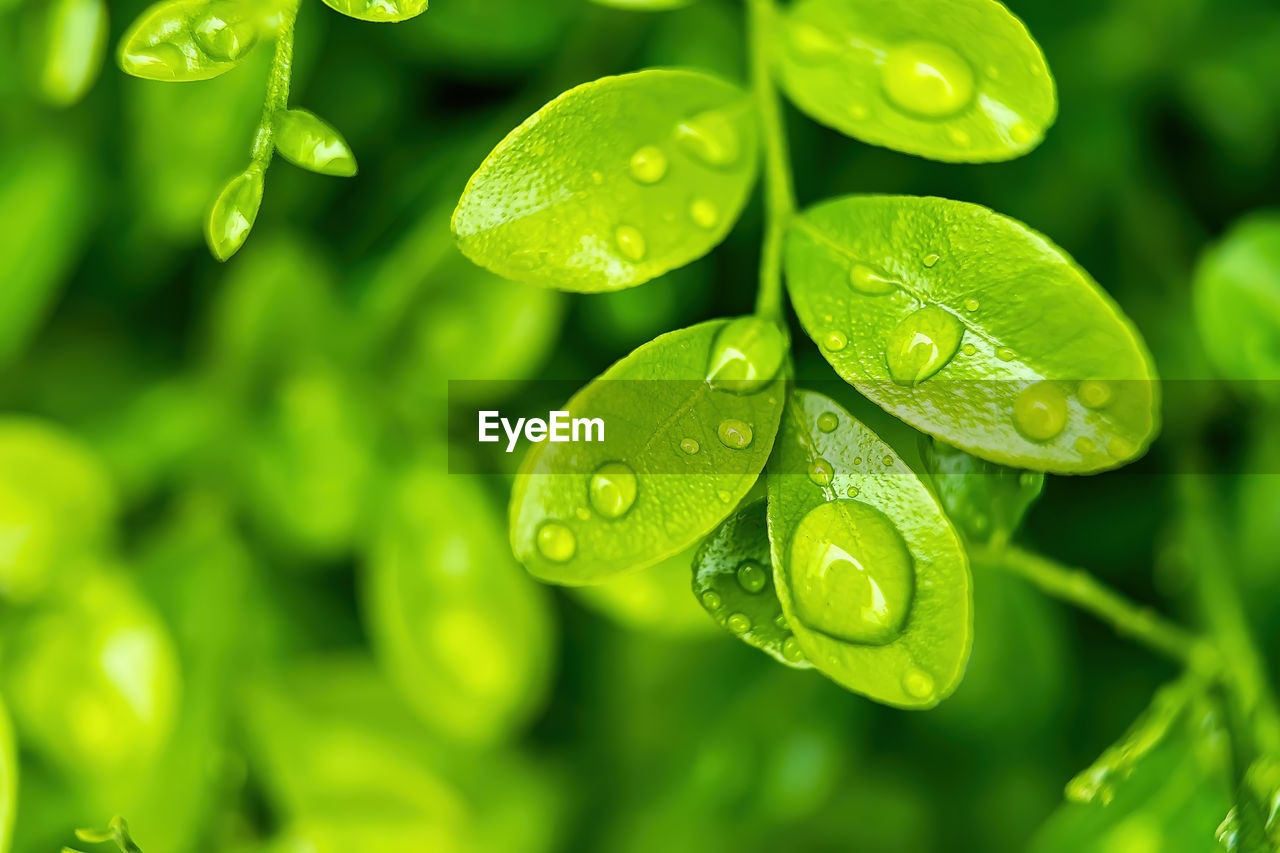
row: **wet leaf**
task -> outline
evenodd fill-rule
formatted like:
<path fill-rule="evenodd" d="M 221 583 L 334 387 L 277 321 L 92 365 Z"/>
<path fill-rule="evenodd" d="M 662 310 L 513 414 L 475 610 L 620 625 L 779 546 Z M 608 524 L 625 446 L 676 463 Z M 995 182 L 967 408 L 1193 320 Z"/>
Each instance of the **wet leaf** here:
<path fill-rule="evenodd" d="M 597 292 L 638 285 L 703 256 L 723 239 L 737 219 L 753 185 L 756 166 L 756 127 L 750 98 L 738 88 L 704 72 L 649 70 L 585 83 L 553 100 L 502 141 L 473 175 L 454 214 L 453 230 L 465 255 L 506 278 L 572 291 Z"/>
<path fill-rule="evenodd" d="M 288 161 L 302 168 L 325 175 L 345 177 L 354 176 L 358 170 L 355 158 L 347 142 L 337 130 L 314 114 L 301 109 L 290 109 L 280 114 L 274 119 L 275 143 L 277 151 Z"/>
<path fill-rule="evenodd" d="M 211 252 L 217 260 L 225 262 L 237 253 L 247 240 L 255 223 L 263 198 L 265 177 L 263 168 L 255 164 L 226 185 L 215 202 L 206 223 L 206 240 Z"/>
<path fill-rule="evenodd" d="M 409 20 L 428 11 L 428 0 L 324 0 L 325 4 L 336 11 L 353 18 L 365 21 L 379 23 L 394 23 Z"/>
<path fill-rule="evenodd" d="M 0 853 L 8 853 L 16 814 L 19 767 L 17 746 L 7 708 L 0 701 Z"/>
<path fill-rule="evenodd" d="M 595 583 L 654 564 L 692 546 L 727 516 L 755 482 L 771 449 L 783 400 L 783 380 L 777 378 L 752 394 L 714 388 L 705 378 L 715 359 L 718 335 L 732 324 L 720 319 L 663 335 L 631 353 L 583 389 L 564 408 L 571 418 L 598 418 L 604 422 L 604 441 L 533 444 L 521 467 L 511 499 L 511 540 L 516 555 L 535 576 L 547 581 L 575 585 Z"/>
<path fill-rule="evenodd" d="M 794 102 L 812 118 L 861 141 L 942 161 L 976 162 L 1004 160 L 1023 155 L 1038 145 L 1057 114 L 1055 87 L 1040 49 L 1021 22 L 995 0 L 935 0 L 907 3 L 888 0 L 805 0 L 794 5 L 777 31 L 777 53 L 783 87 Z"/>
<path fill-rule="evenodd" d="M 921 436 L 921 454 L 926 472 L 941 503 L 953 523 L 962 530 L 968 540 L 981 543 L 1006 541 L 1018 528 L 1024 516 L 1040 495 L 1044 485 L 1044 474 L 1001 466 L 973 456 L 927 436 Z"/>
<path fill-rule="evenodd" d="M 769 531 L 777 592 L 785 615 L 806 657 L 825 675 L 849 689 L 886 704 L 907 708 L 928 708 L 937 704 L 959 686 L 973 638 L 969 563 L 959 539 L 932 494 L 886 444 L 832 400 L 815 392 L 795 391 L 788 401 L 769 473 Z"/>
<path fill-rule="evenodd" d="M 108 36 L 108 12 L 104 0 L 54 0 L 38 8 L 34 41 L 38 49 L 35 59 L 36 85 L 42 99 L 53 106 L 66 107 L 80 101 L 98 79 L 104 60 Z"/>
<path fill-rule="evenodd" d="M 210 79 L 230 71 L 257 43 L 262 25 L 261 12 L 251 4 L 232 0 L 168 0 L 150 7 L 133 23 L 121 41 L 119 57 L 121 68 L 132 76 L 156 81 L 186 82 Z"/>
<path fill-rule="evenodd" d="M 823 202 L 796 220 L 790 232 L 786 262 L 789 290 L 800 321 L 839 375 L 880 406 L 920 430 L 975 455 L 1008 466 L 1061 473 L 1091 473 L 1123 465 L 1142 454 L 1157 430 L 1158 386 L 1146 345 L 1114 301 L 1060 249 L 1022 224 L 977 205 L 937 198 L 862 196 Z"/>

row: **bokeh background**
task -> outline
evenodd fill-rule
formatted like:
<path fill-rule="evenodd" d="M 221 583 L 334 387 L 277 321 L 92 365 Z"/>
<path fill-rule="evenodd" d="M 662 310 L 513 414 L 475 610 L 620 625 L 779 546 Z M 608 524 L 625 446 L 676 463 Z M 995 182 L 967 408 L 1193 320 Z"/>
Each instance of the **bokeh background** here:
<path fill-rule="evenodd" d="M 759 201 L 713 256 L 632 291 L 573 297 L 506 282 L 468 264 L 453 247 L 447 219 L 468 175 L 508 129 L 566 87 L 649 65 L 695 65 L 744 79 L 740 2 L 709 0 L 664 13 L 630 13 L 577 0 L 438 0 L 424 17 L 394 27 L 360 23 L 305 0 L 299 20 L 293 105 L 313 110 L 344 131 L 362 167 L 355 180 L 324 179 L 276 161 L 254 235 L 232 263 L 217 265 L 202 245 L 202 218 L 221 185 L 243 167 L 262 102 L 269 48 L 216 81 L 171 86 L 126 78 L 110 62 L 83 101 L 49 105 L 35 77 L 43 0 L 0 0 L 0 689 L 14 733 L 0 739 L 0 814 L 17 786 L 13 851 L 55 851 L 77 828 L 124 814 L 146 853 L 194 851 L 937 851 L 1210 851 L 1231 796 L 1201 747 L 1159 750 L 1111 806 L 1063 805 L 1062 786 L 1121 734 L 1175 668 L 1011 577 L 975 567 L 976 639 L 969 676 L 954 697 L 927 714 L 883 709 L 809 673 L 788 671 L 724 633 L 693 601 L 686 567 L 668 566 L 586 593 L 537 586 L 508 555 L 504 477 L 446 474 L 449 379 L 477 379 L 510 410 L 555 405 L 531 378 L 585 380 L 658 332 L 752 309 L 759 236 Z M 1062 116 L 1041 149 L 1016 163 L 954 167 L 869 148 L 789 113 L 800 201 L 862 191 L 941 195 L 988 205 L 1045 232 L 1089 269 L 1137 321 L 1167 378 L 1208 377 L 1192 317 L 1190 284 L 1197 256 L 1241 215 L 1280 201 L 1280 11 L 1272 0 L 1010 0 L 1043 47 L 1058 80 Z M 1021 538 L 1184 622 L 1198 621 L 1170 479 L 1178 445 L 1163 440 L 1130 471 L 1093 478 L 1051 478 Z M 1280 652 L 1276 478 L 1241 476 L 1280 458 L 1280 435 L 1248 395 L 1205 382 L 1166 412 L 1168 436 L 1208 423 L 1230 529 L 1231 558 L 1262 648 Z M 845 400 L 891 441 L 911 446 L 914 437 L 846 392 Z M 832 379 L 814 346 L 797 333 L 799 376 Z M 111 45 L 146 4 L 109 0 Z"/>

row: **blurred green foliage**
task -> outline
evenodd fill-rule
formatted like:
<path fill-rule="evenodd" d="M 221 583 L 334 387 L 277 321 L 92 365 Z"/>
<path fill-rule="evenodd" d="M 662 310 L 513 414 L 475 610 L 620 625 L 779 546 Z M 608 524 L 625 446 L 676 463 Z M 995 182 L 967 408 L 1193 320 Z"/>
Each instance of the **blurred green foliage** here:
<path fill-rule="evenodd" d="M 1122 733 L 1174 669 L 1008 576 L 975 568 L 975 642 L 967 677 L 954 697 L 924 715 L 881 708 L 731 641 L 696 607 L 687 573 L 655 568 L 586 593 L 537 588 L 508 553 L 502 521 L 506 479 L 446 474 L 447 379 L 501 379 L 504 406 L 546 410 L 533 378 L 588 378 L 659 332 L 750 310 L 759 238 L 758 201 L 717 254 L 637 290 L 575 298 L 503 281 L 463 260 L 447 230 L 448 213 L 475 165 L 512 126 L 565 88 L 654 64 L 690 65 L 743 79 L 740 3 L 714 0 L 646 14 L 577 0 L 440 0 L 410 23 L 375 27 L 306 2 L 299 18 L 294 91 L 345 135 L 362 166 L 359 178 L 337 183 L 280 167 L 246 250 L 225 268 L 208 258 L 199 227 L 216 192 L 242 168 L 265 93 L 268 53 L 259 50 L 219 79 L 180 89 L 87 68 L 47 73 L 67 44 L 47 37 L 47 18 L 90 3 L 0 0 L 0 694 L 0 850 L 12 821 L 12 851 L 51 851 L 120 813 L 147 853 L 328 851 L 755 850 L 1211 851 L 1237 782 L 1222 777 L 1224 720 L 1196 705 L 1118 787 L 1112 803 L 1062 803 L 1062 788 Z M 789 113 L 801 200 L 865 191 L 940 195 L 993 206 L 1055 237 L 1124 307 L 1152 345 L 1162 376 L 1183 381 L 1275 355 L 1229 328 L 1262 315 L 1193 312 L 1195 259 L 1239 218 L 1280 200 L 1280 15 L 1273 0 L 1010 0 L 1043 47 L 1060 89 L 1060 119 L 1037 152 L 1012 164 L 951 167 L 860 145 Z M 1228 538 L 1217 556 L 1243 592 L 1260 647 L 1280 649 L 1279 490 L 1274 409 L 1232 386 L 1189 383 L 1167 406 L 1165 435 L 1130 475 L 1049 481 L 1023 535 L 1043 550 L 1090 569 L 1137 600 L 1193 620 L 1198 611 L 1186 525 L 1167 472 L 1184 452 L 1175 440 L 1207 424 L 1207 454 L 1236 476 L 1214 484 Z M 1257 253 L 1231 242 L 1207 255 L 1208 301 L 1234 285 Z M 840 401 L 911 460 L 915 435 L 846 390 Z M 146 8 L 145 0 L 111 0 L 109 44 Z M 832 378 L 816 349 L 802 342 L 796 368 L 802 380 Z M 72 61 L 100 48 L 92 25 Z"/>

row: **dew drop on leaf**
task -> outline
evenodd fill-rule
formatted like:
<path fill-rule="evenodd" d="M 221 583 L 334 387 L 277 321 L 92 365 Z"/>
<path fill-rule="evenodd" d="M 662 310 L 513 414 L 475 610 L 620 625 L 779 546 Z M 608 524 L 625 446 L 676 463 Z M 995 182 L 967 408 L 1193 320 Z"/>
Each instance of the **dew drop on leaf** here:
<path fill-rule="evenodd" d="M 830 462 L 821 458 L 816 460 L 809 466 L 808 473 L 809 479 L 817 485 L 824 486 L 830 483 L 834 473 L 834 470 Z"/>
<path fill-rule="evenodd" d="M 935 266 L 940 259 L 939 255 L 931 253 L 925 256 L 923 260 L 923 265 L 927 268 L 931 268 Z"/>
<path fill-rule="evenodd" d="M 689 211 L 690 218 L 699 227 L 705 229 L 713 229 L 720 221 L 719 212 L 714 203 L 702 198 L 698 198 L 691 203 Z"/>
<path fill-rule="evenodd" d="M 832 352 L 838 352 L 843 350 L 847 345 L 847 337 L 842 333 L 838 331 L 831 331 L 824 336 L 822 343 L 825 349 Z"/>
<path fill-rule="evenodd" d="M 996 350 L 995 354 L 998 359 L 1007 362 L 1014 360 L 1015 354 L 1013 350 L 1007 347 L 1001 347 Z"/>
<path fill-rule="evenodd" d="M 234 62 L 248 52 L 257 41 L 257 32 L 253 22 L 246 19 L 236 3 L 215 3 L 193 22 L 191 30 L 195 43 L 214 60 Z"/>
<path fill-rule="evenodd" d="M 912 42 L 892 48 L 884 59 L 883 80 L 886 94 L 892 103 L 905 112 L 931 119 L 938 119 L 956 114 L 968 106 L 974 97 L 974 73 L 969 63 L 949 47 L 930 42 Z"/>
<path fill-rule="evenodd" d="M 832 412 L 823 412 L 818 417 L 816 421 L 817 426 L 820 431 L 826 433 L 830 433 L 834 431 L 838 424 L 838 418 L 836 414 Z"/>
<path fill-rule="evenodd" d="M 741 613 L 734 613 L 728 617 L 727 624 L 730 630 L 739 635 L 745 634 L 751 630 L 752 624 L 750 618 Z"/>
<path fill-rule="evenodd" d="M 1097 409 L 1105 406 L 1112 400 L 1112 388 L 1108 382 L 1101 380 L 1085 380 L 1078 386 L 1077 395 L 1081 403 L 1088 408 Z"/>
<path fill-rule="evenodd" d="M 752 560 L 746 560 L 737 569 L 738 582 L 745 591 L 752 594 L 760 593 L 768 583 L 768 575 L 759 563 Z"/>
<path fill-rule="evenodd" d="M 646 253 L 646 242 L 642 233 L 635 226 L 623 225 L 616 228 L 615 239 L 620 253 L 626 258 L 634 262 L 642 261 Z"/>
<path fill-rule="evenodd" d="M 820 504 L 808 512 L 796 527 L 790 550 L 790 580 L 797 618 L 806 626 L 834 638 L 862 645 L 883 645 L 899 635 L 910 608 L 915 582 L 911 556 L 900 533 L 883 513 L 866 503 L 843 499 Z"/>
<path fill-rule="evenodd" d="M 1014 403 L 1014 417 L 1015 425 L 1022 434 L 1033 441 L 1047 441 L 1061 433 L 1066 424 L 1067 414 L 1067 400 L 1054 383 L 1042 381 L 1029 385 L 1019 394 Z"/>
<path fill-rule="evenodd" d="M 638 487 L 636 475 L 629 466 L 621 462 L 610 462 L 602 465 L 593 473 L 589 481 L 588 490 L 589 499 L 596 512 L 604 518 L 613 519 L 619 518 L 626 514 L 634 504 Z"/>
<path fill-rule="evenodd" d="M 659 147 L 651 145 L 647 145 L 637 150 L 632 156 L 629 163 L 630 175 L 640 184 L 653 184 L 659 182 L 667 174 L 668 161 L 666 156 Z"/>
<path fill-rule="evenodd" d="M 737 162 L 741 154 L 741 141 L 737 130 L 728 116 L 721 112 L 707 112 L 683 122 L 676 126 L 675 134 L 677 141 L 691 156 L 712 167 L 729 167 Z"/>
<path fill-rule="evenodd" d="M 915 385 L 934 375 L 948 363 L 958 350 L 963 332 L 963 326 L 952 314 L 935 306 L 926 306 L 905 318 L 890 332 L 885 354 L 887 367 L 893 380 L 900 385 Z"/>
<path fill-rule="evenodd" d="M 788 350 L 788 343 L 785 333 L 777 324 L 756 316 L 746 316 L 732 321 L 719 332 L 712 346 L 706 373 L 708 383 L 715 389 L 737 394 L 754 393 L 770 384 L 781 368 Z"/>
<path fill-rule="evenodd" d="M 964 305 L 965 311 L 974 312 L 978 310 L 980 306 L 979 300 L 972 298 L 965 300 Z"/>
<path fill-rule="evenodd" d="M 798 662 L 804 659 L 804 654 L 799 643 L 794 636 L 789 636 L 783 641 L 782 652 L 783 656 L 789 661 L 794 662 Z"/>
<path fill-rule="evenodd" d="M 724 419 L 717 427 L 717 435 L 721 443 L 728 448 L 739 450 L 748 447 L 753 439 L 753 433 L 751 425 L 739 419 Z"/>
<path fill-rule="evenodd" d="M 931 697 L 935 689 L 934 679 L 927 673 L 919 669 L 911 669 L 903 678 L 903 687 L 906 692 L 913 697 L 922 700 Z"/>
<path fill-rule="evenodd" d="M 721 597 L 716 591 L 707 591 L 700 597 L 705 608 L 711 611 L 719 609 L 723 603 Z"/>
<path fill-rule="evenodd" d="M 866 295 L 882 295 L 890 293 L 899 287 L 901 283 L 868 265 L 856 262 L 850 269 L 849 281 L 852 288 L 859 293 Z"/>
<path fill-rule="evenodd" d="M 685 438 L 680 443 L 680 449 L 685 453 L 689 455 L 694 455 L 698 453 L 700 449 L 699 442 L 695 439 L 691 438 Z"/>
<path fill-rule="evenodd" d="M 539 552 L 548 560 L 561 563 L 566 562 L 574 556 L 577 546 L 576 539 L 572 531 L 562 523 L 553 521 L 543 522 L 537 531 L 536 540 Z"/>

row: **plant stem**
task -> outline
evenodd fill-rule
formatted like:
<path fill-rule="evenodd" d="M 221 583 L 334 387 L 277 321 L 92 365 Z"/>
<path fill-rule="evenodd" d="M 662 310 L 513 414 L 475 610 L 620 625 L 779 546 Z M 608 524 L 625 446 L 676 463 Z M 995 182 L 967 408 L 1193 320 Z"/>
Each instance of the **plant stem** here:
<path fill-rule="evenodd" d="M 252 162 L 264 170 L 269 164 L 274 152 L 274 122 L 276 113 L 287 109 L 290 91 L 296 19 L 299 4 L 298 0 L 293 0 L 283 5 L 279 12 L 280 19 L 275 52 L 270 71 L 263 115 L 255 134 L 252 151 Z"/>
<path fill-rule="evenodd" d="M 1007 546 L 999 550 L 971 545 L 970 552 L 974 559 L 1020 576 L 1033 583 L 1046 593 L 1091 613 L 1114 628 L 1119 634 L 1131 637 L 1157 652 L 1185 665 L 1204 665 L 1212 654 L 1212 647 L 1187 630 L 1128 600 L 1082 570 L 1065 566 L 1050 559 L 1014 546 Z"/>
<path fill-rule="evenodd" d="M 777 321 L 782 319 L 782 251 L 787 228 L 796 206 L 787 139 L 779 98 L 772 79 L 770 35 L 777 22 L 773 0 L 748 0 L 749 47 L 752 85 L 763 138 L 765 195 L 765 222 L 756 310 L 758 315 Z"/>

